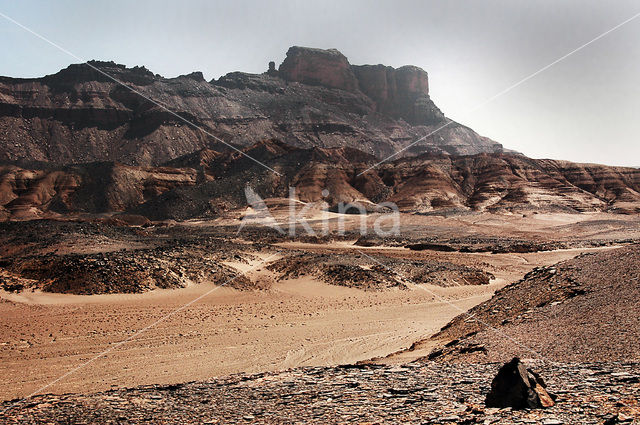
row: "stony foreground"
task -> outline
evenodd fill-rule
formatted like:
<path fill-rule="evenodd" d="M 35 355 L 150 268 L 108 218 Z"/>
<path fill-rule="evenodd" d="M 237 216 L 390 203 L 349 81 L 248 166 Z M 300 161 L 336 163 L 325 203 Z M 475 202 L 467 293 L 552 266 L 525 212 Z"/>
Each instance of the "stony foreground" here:
<path fill-rule="evenodd" d="M 556 406 L 548 409 L 516 411 L 483 408 L 483 402 L 491 381 L 500 364 L 439 364 L 431 362 L 424 364 L 417 363 L 401 366 L 354 366 L 305 368 L 273 373 L 250 375 L 235 375 L 206 382 L 197 382 L 167 386 L 145 386 L 129 389 L 119 389 L 87 395 L 74 394 L 37 396 L 17 404 L 4 401 L 1 422 L 9 424 L 64 423 L 84 424 L 169 423 L 398 423 L 425 424 L 591 424 L 640 423 L 640 364 L 539 364 L 534 366 L 547 382 L 549 390 L 559 396 Z"/>

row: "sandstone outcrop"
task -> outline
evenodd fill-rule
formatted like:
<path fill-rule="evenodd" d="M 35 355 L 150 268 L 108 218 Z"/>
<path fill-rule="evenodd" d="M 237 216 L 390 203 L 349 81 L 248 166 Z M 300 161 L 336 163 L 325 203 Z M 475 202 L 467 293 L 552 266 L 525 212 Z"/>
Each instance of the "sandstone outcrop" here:
<path fill-rule="evenodd" d="M 336 49 L 330 49 L 326 50 L 294 46 L 289 49 L 285 59 L 278 69 L 279 75 L 286 80 L 299 82 L 304 84 L 317 85 L 354 92 L 358 89 L 358 83 L 353 71 L 346 57 Z"/>
<path fill-rule="evenodd" d="M 289 49 L 287 56 L 278 71 L 280 76 L 286 80 L 355 92 L 359 90 L 374 102 L 376 111 L 396 119 L 402 119 L 413 125 L 427 125 L 443 121 L 445 117 L 429 97 L 429 84 L 427 72 L 416 66 L 404 66 L 397 69 L 382 65 L 370 65 L 354 66 L 350 64 L 345 56 L 335 49 L 324 50 L 296 46 Z"/>
<path fill-rule="evenodd" d="M 263 198 L 287 198 L 291 187 L 296 187 L 296 198 L 302 202 L 327 203 L 333 210 L 341 204 L 358 202 L 368 211 L 377 211 L 376 203 L 394 202 L 401 211 L 417 213 L 481 211 L 500 212 L 597 212 L 640 213 L 640 173 L 638 169 L 531 159 L 515 154 L 482 154 L 470 156 L 427 155 L 385 163 L 364 172 L 378 161 L 374 156 L 351 148 L 300 148 L 275 140 L 264 140 L 242 150 L 246 154 L 281 174 L 276 174 L 239 153 L 204 149 L 175 159 L 160 167 L 129 166 L 113 163 L 98 163 L 58 166 L 47 164 L 11 164 L 0 167 L 0 219 L 22 219 L 64 214 L 127 212 L 143 215 L 151 219 L 187 219 L 197 217 L 215 217 L 227 211 L 247 206 L 244 189 L 248 186 Z M 523 246 L 522 251 L 527 252 L 534 248 Z"/>

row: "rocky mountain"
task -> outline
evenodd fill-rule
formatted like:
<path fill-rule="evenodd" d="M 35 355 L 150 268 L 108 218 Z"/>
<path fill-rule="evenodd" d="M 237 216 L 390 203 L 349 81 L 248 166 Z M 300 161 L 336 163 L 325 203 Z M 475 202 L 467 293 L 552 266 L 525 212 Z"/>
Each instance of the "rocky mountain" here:
<path fill-rule="evenodd" d="M 546 211 L 580 212 L 603 211 L 626 213 L 640 213 L 640 173 L 638 169 L 534 159 L 511 153 L 480 154 L 465 156 L 429 154 L 387 162 L 369 170 L 378 160 L 375 156 L 350 148 L 300 148 L 275 140 L 265 140 L 243 149 L 243 153 L 266 165 L 271 171 L 239 152 L 221 152 L 207 148 L 175 159 L 159 167 L 131 166 L 108 162 L 58 166 L 47 164 L 7 165 L 0 167 L 0 216 L 6 219 L 22 219 L 64 214 L 127 212 L 142 215 L 152 219 L 212 217 L 246 206 L 245 188 L 250 187 L 264 199 L 289 197 L 289 187 L 296 187 L 296 197 L 303 202 L 327 202 L 333 209 L 340 203 L 358 202 L 369 210 L 376 210 L 376 203 L 387 201 L 395 203 L 404 212 L 422 213 L 441 210 L 456 212 L 472 211 L 519 212 Z"/>
<path fill-rule="evenodd" d="M 287 197 L 292 186 L 302 202 L 327 202 L 330 206 L 357 201 L 371 211 L 382 201 L 394 202 L 404 211 L 422 213 L 438 210 L 473 211 L 539 210 L 640 212 L 640 171 L 636 169 L 532 159 L 504 150 L 502 146 L 445 117 L 430 98 L 428 73 L 414 66 L 352 65 L 340 51 L 292 47 L 278 68 L 272 61 L 263 75 L 234 72 L 207 83 L 200 72 L 166 79 L 142 67 L 129 68 L 110 62 L 93 62 L 71 66 L 53 75 L 32 79 L 0 78 L 0 163 L 0 218 L 25 219 L 69 214 L 136 213 L 154 219 L 208 217 L 246 206 L 244 187 L 250 187 L 265 199 Z M 446 124 L 443 128 L 398 157 L 369 169 L 380 160 Z"/>
<path fill-rule="evenodd" d="M 229 151 L 229 144 L 239 147 L 250 146 L 263 139 L 276 138 L 296 147 L 349 147 L 380 157 L 386 157 L 449 122 L 446 127 L 404 153 L 411 154 L 430 152 L 456 155 L 501 152 L 503 147 L 462 125 L 449 121 L 430 99 L 428 74 L 418 67 L 406 66 L 397 69 L 380 65 L 353 66 L 339 51 L 292 47 L 278 70 L 272 62 L 264 74 L 231 73 L 207 83 L 200 72 L 173 78 L 164 78 L 142 67 L 129 68 L 112 62 L 93 62 L 72 65 L 52 75 L 28 79 L 0 77 L 0 160 L 34 160 L 64 164 L 100 161 L 114 161 L 129 165 L 156 165 L 202 149 Z"/>

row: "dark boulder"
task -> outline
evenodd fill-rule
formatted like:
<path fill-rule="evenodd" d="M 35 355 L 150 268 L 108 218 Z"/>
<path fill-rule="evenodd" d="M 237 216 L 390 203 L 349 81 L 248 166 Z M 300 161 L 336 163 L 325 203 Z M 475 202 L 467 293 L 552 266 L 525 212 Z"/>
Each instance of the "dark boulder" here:
<path fill-rule="evenodd" d="M 516 357 L 501 367 L 498 373 L 492 382 L 490 391 L 486 398 L 485 403 L 487 407 L 522 409 L 531 408 L 533 409 L 551 407 L 555 404 L 554 400 L 555 396 L 549 394 L 546 390 L 546 386 L 541 377 L 530 369 L 527 369 L 521 362 L 519 358 Z"/>
<path fill-rule="evenodd" d="M 371 247 L 384 245 L 384 240 L 381 238 L 376 236 L 368 235 L 362 235 L 354 244 L 354 245 L 364 247 Z"/>

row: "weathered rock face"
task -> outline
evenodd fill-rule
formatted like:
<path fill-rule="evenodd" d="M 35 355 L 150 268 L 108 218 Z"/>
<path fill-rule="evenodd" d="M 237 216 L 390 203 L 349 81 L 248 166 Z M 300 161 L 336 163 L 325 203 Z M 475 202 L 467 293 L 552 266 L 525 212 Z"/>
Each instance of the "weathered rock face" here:
<path fill-rule="evenodd" d="M 326 50 L 294 46 L 289 49 L 285 59 L 278 69 L 280 76 L 286 80 L 299 82 L 304 84 L 317 85 L 354 92 L 358 89 L 358 83 L 351 67 L 346 57 L 336 49 L 330 49 Z"/>
<path fill-rule="evenodd" d="M 160 195 L 178 186 L 194 185 L 196 181 L 196 172 L 192 169 L 177 169 L 165 167 L 154 168 L 125 166 L 111 163 L 92 163 L 78 166 L 28 169 L 15 166 L 0 166 L 0 217 L 16 219 L 30 219 L 63 215 L 71 213 L 97 213 L 117 211 L 124 211 Z"/>
<path fill-rule="evenodd" d="M 127 211 L 156 219 L 172 218 L 179 219 L 216 216 L 223 211 L 247 206 L 243 188 L 249 186 L 263 198 L 289 197 L 289 187 L 295 187 L 298 199 L 303 202 L 327 202 L 332 208 L 341 203 L 357 202 L 367 209 L 375 210 L 375 204 L 385 201 L 394 202 L 402 211 L 423 213 L 437 210 L 511 212 L 566 212 L 603 211 L 623 213 L 640 213 L 640 169 L 530 159 L 516 154 L 484 154 L 460 157 L 428 155 L 386 163 L 364 172 L 377 162 L 376 157 L 351 148 L 300 148 L 275 140 L 265 140 L 241 150 L 248 155 L 280 173 L 276 174 L 237 152 L 223 152 L 205 149 L 175 159 L 160 167 L 127 166 L 110 163 L 96 163 L 61 167 L 48 165 L 21 167 L 14 165 L 0 167 L 0 217 L 15 219 L 41 217 L 49 213 L 94 213 Z"/>
<path fill-rule="evenodd" d="M 431 100 L 429 96 L 429 85 L 427 72 L 420 68 L 412 66 L 406 66 L 396 69 L 382 65 L 365 65 L 352 67 L 358 79 L 359 89 L 376 102 L 377 111 L 395 118 L 401 118 L 414 125 L 426 125 L 442 121 L 444 116 Z"/>
<path fill-rule="evenodd" d="M 561 161 L 531 159 L 520 155 L 504 154 L 481 155 L 458 157 L 431 155 L 397 161 L 392 164 L 384 164 L 379 167 L 378 174 L 385 183 L 394 187 L 394 192 L 389 200 L 408 210 L 422 211 L 447 208 L 470 208 L 476 210 L 501 211 L 534 209 L 571 212 L 604 211 L 631 213 L 640 211 L 640 170 L 631 168 L 605 166 L 593 164 L 578 164 Z"/>
<path fill-rule="evenodd" d="M 207 148 L 221 152 L 229 150 L 228 143 L 238 146 L 249 146 L 266 138 L 276 138 L 296 147 L 351 147 L 379 157 L 387 157 L 448 121 L 428 97 L 427 73 L 415 67 L 389 68 L 351 66 L 342 54 L 334 50 L 297 48 L 292 48 L 278 71 L 274 65 L 264 74 L 231 73 L 208 83 L 199 72 L 172 78 L 164 78 L 141 67 L 130 68 L 110 62 L 94 62 L 71 66 L 55 74 L 41 78 L 23 79 L 0 77 L 0 160 L 37 160 L 63 164 L 99 161 L 113 161 L 131 165 L 158 165 L 183 155 Z M 452 124 L 405 152 L 409 155 L 430 152 L 457 154 L 472 154 L 502 151 L 502 146 L 457 123 Z M 164 109 L 117 83 L 92 67 L 97 68 L 186 119 L 201 129 L 195 128 Z"/>
<path fill-rule="evenodd" d="M 375 158 L 354 150 L 341 148 L 327 149 L 299 149 L 274 141 L 266 141 L 245 150 L 253 157 L 281 172 L 283 176 L 277 176 L 245 158 L 233 159 L 227 154 L 217 156 L 205 166 L 210 193 L 220 193 L 223 187 L 233 187 L 232 181 L 241 179 L 257 183 L 253 187 L 263 197 L 287 197 L 289 186 L 296 187 L 301 200 L 305 202 L 327 201 L 332 205 L 339 202 L 377 203 L 384 201 L 395 202 L 402 211 L 427 212 L 436 210 L 517 211 L 561 211 L 565 212 L 604 211 L 627 213 L 640 212 L 640 169 L 568 163 L 562 161 L 536 160 L 513 154 L 482 154 L 458 158 L 442 155 L 428 155 L 386 163 L 364 173 L 375 162 Z M 184 196 L 192 201 L 204 197 L 200 188 L 188 189 Z M 203 163 L 201 158 L 194 159 L 193 168 Z M 329 197 L 321 196 L 322 189 L 329 189 Z M 593 176 L 593 181 L 578 177 L 586 175 Z"/>

